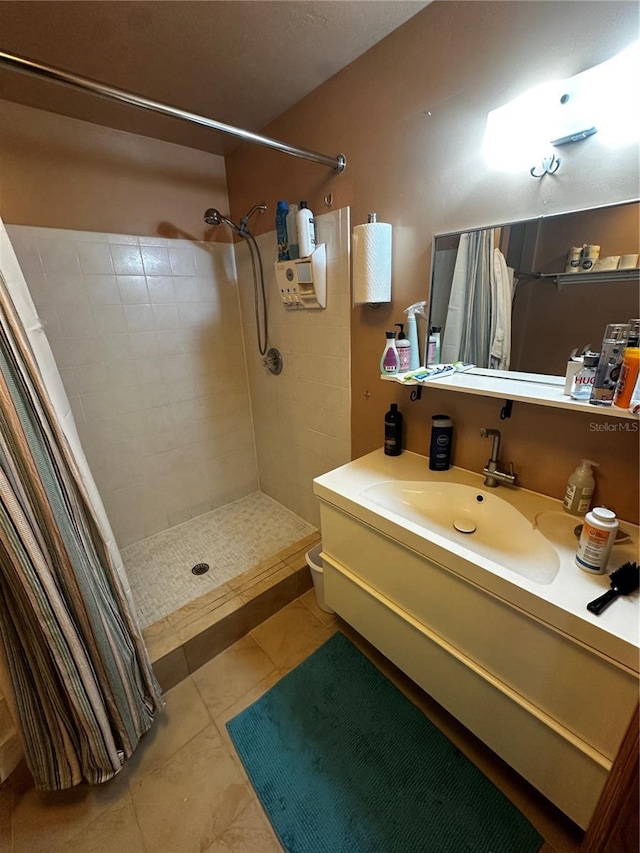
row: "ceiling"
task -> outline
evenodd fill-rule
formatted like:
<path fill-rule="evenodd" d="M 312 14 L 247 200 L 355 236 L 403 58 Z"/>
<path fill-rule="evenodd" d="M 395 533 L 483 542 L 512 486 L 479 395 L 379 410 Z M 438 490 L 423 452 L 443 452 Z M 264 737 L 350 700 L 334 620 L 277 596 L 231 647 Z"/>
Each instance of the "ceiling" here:
<path fill-rule="evenodd" d="M 0 50 L 45 63 L 135 94 L 253 132 L 260 132 L 266 125 L 425 7 L 430 0 L 225 0 L 125 0 L 45 0 L 41 2 L 0 0 Z M 221 154 L 234 146 L 233 137 L 174 118 L 159 115 L 5 68 L 0 66 L 0 98 L 100 124 Z"/>

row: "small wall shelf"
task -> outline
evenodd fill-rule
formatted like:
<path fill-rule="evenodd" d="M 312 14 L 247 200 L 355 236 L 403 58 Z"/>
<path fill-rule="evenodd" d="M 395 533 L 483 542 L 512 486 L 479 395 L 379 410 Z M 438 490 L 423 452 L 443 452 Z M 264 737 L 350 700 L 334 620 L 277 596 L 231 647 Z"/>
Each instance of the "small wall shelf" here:
<path fill-rule="evenodd" d="M 560 287 L 566 284 L 579 284 L 632 281 L 640 282 L 640 270 L 636 268 L 618 269 L 607 271 L 588 272 L 578 273 L 537 273 L 520 271 L 518 275 L 523 278 L 534 278 L 544 280 L 550 280 L 556 283 Z"/>
<path fill-rule="evenodd" d="M 574 400 L 564 394 L 564 377 L 547 375 L 476 369 L 419 383 L 414 380 L 402 381 L 401 374 L 395 376 L 381 375 L 381 379 L 409 386 L 431 387 L 445 390 L 522 402 L 549 407 L 565 409 L 595 417 L 602 417 L 636 421 L 640 418 L 626 410 L 613 407 L 594 406 L 587 402 Z"/>

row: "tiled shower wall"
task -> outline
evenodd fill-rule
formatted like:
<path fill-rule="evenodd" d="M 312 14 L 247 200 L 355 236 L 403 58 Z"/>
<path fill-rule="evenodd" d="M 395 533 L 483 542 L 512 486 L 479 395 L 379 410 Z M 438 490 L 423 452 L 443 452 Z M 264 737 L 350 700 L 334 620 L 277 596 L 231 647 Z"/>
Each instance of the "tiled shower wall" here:
<path fill-rule="evenodd" d="M 263 260 L 268 304 L 269 345 L 278 348 L 284 358 L 281 375 L 271 375 L 258 351 L 254 314 L 253 276 L 246 242 L 236 244 L 236 256 L 253 417 L 261 490 L 319 528 L 319 507 L 312 488 L 313 478 L 351 460 L 350 425 L 350 317 L 349 256 L 350 236 L 349 207 L 317 216 L 318 239 L 327 246 L 327 307 L 323 310 L 291 310 L 285 308 L 279 297 L 275 279 L 277 252 L 275 231 L 261 235 L 258 240 Z"/>
<path fill-rule="evenodd" d="M 269 342 L 283 353 L 284 369 L 278 377 L 267 370 L 257 348 L 252 271 L 246 243 L 231 245 L 8 225 L 7 229 L 50 342 L 72 406 L 83 446 L 120 548 L 259 489 L 319 528 L 319 510 L 312 488 L 312 478 L 350 460 L 349 245 L 349 210 L 345 209 L 318 216 L 319 240 L 327 244 L 327 309 L 289 312 L 279 299 L 275 281 L 275 231 L 257 238 L 263 258 L 269 315 Z"/>
<path fill-rule="evenodd" d="M 83 446 L 119 545 L 123 547 L 258 489 L 258 483 L 233 250 L 231 245 L 18 226 L 6 226 L 47 334 L 71 403 Z"/>

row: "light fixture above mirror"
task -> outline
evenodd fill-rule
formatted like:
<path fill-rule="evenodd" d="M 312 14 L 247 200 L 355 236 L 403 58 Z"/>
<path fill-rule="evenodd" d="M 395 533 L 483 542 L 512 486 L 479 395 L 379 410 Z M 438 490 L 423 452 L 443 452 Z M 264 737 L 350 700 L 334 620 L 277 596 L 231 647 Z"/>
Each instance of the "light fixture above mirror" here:
<path fill-rule="evenodd" d="M 635 42 L 613 58 L 569 78 L 544 82 L 488 114 L 484 145 L 485 160 L 490 167 L 500 171 L 518 171 L 526 169 L 534 178 L 556 173 L 562 161 L 554 149 L 585 140 L 597 134 L 603 145 L 618 147 L 637 141 L 640 137 L 640 114 L 628 92 L 640 77 L 640 42 Z"/>

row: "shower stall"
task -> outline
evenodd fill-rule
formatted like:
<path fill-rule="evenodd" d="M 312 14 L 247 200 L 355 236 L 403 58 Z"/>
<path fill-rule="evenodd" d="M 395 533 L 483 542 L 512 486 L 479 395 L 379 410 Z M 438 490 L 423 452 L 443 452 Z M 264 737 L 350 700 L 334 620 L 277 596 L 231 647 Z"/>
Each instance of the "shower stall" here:
<path fill-rule="evenodd" d="M 319 240 L 325 244 L 327 261 L 327 309 L 290 312 L 280 300 L 275 280 L 276 243 L 274 230 L 254 238 L 250 229 L 265 207 L 256 203 L 238 223 L 212 207 L 204 214 L 211 229 L 202 242 L 160 236 L 34 227 L 0 222 L 0 266 L 7 266 L 29 319 L 27 331 L 42 349 L 44 368 L 56 390 L 58 415 L 66 424 L 116 562 L 124 561 L 123 584 L 137 611 L 158 679 L 168 689 L 311 585 L 303 553 L 318 540 L 319 513 L 312 491 L 313 477 L 350 460 L 350 385 L 349 210 L 331 210 L 330 203 L 317 220 Z M 237 137 L 342 172 L 345 156 L 328 156 L 245 131 L 34 61 L 0 51 L 0 66 Z M 236 243 L 217 242 L 214 231 L 219 224 L 232 229 Z"/>
<path fill-rule="evenodd" d="M 350 460 L 349 321 L 349 215 L 346 208 L 318 216 L 318 232 L 328 251 L 328 298 L 326 310 L 289 312 L 281 302 L 275 285 L 276 240 L 274 231 L 233 244 L 5 225 L 57 363 L 86 455 L 121 552 L 142 625 L 146 628 L 285 550 L 318 535 L 319 516 L 312 490 L 313 477 Z M 267 337 L 283 356 L 283 372 L 274 376 L 265 364 Z M 248 219 L 262 208 L 258 205 L 237 225 L 215 212 L 240 238 L 248 234 Z M 213 239 L 217 216 L 209 210 Z"/>

